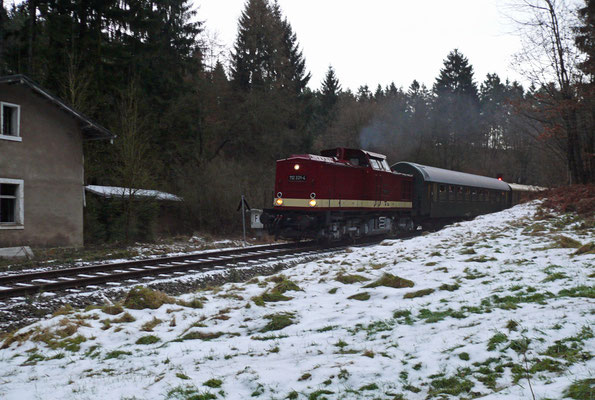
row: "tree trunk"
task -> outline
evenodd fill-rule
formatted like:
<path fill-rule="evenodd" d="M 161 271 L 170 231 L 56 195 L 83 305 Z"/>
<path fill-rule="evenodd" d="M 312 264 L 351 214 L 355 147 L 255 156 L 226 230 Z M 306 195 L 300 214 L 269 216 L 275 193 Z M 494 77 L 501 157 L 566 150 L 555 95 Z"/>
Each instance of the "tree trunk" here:
<path fill-rule="evenodd" d="M 35 40 L 36 11 L 37 9 L 37 0 L 29 0 L 28 3 L 29 18 L 28 47 L 28 63 L 27 70 L 29 74 L 33 74 L 33 61 L 34 53 L 33 48 Z"/>
<path fill-rule="evenodd" d="M 0 77 L 4 72 L 4 56 L 3 58 L 4 50 L 4 27 L 5 19 L 4 0 L 0 0 Z"/>

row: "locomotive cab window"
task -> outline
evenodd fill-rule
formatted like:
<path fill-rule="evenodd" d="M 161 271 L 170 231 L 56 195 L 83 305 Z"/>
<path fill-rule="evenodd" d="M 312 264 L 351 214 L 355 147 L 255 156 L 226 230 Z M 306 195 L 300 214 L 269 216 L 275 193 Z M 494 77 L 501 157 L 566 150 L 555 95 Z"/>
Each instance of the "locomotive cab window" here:
<path fill-rule="evenodd" d="M 372 167 L 372 169 L 377 170 L 382 170 L 382 169 L 378 161 L 374 159 L 370 159 L 370 163 Z"/>

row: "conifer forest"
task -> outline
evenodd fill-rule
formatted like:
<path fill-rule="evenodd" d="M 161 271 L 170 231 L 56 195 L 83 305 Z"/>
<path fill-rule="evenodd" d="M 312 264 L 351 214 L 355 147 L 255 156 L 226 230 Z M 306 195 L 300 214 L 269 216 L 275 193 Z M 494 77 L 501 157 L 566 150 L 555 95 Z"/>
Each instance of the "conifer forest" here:
<path fill-rule="evenodd" d="M 341 83 L 341 71 L 330 65 L 323 81 L 313 83 L 299 38 L 280 6 L 273 0 L 247 0 L 239 20 L 235 43 L 228 49 L 208 39 L 204 18 L 189 0 L 28 0 L 8 5 L 6 0 L 0 0 L 0 75 L 24 74 L 118 136 L 113 142 L 85 142 L 85 183 L 154 189 L 176 194 L 184 199 L 183 221 L 187 229 L 226 233 L 242 228 L 235 208 L 242 193 L 255 209 L 271 206 L 275 160 L 299 153 L 317 153 L 323 149 L 337 147 L 362 148 L 387 155 L 389 162 L 406 161 L 493 177 L 501 174 L 506 182 L 547 186 L 595 183 L 595 0 L 581 0 L 573 6 L 559 0 L 529 0 L 518 3 L 527 19 L 517 24 L 523 35 L 523 51 L 514 59 L 529 84 L 502 79 L 495 71 L 484 77 L 475 75 L 472 61 L 456 48 L 443 56 L 444 62 L 431 87 L 417 82 L 401 82 L 397 70 L 392 85 L 346 89 Z M 416 63 L 415 59 L 402 54 L 403 63 Z"/>

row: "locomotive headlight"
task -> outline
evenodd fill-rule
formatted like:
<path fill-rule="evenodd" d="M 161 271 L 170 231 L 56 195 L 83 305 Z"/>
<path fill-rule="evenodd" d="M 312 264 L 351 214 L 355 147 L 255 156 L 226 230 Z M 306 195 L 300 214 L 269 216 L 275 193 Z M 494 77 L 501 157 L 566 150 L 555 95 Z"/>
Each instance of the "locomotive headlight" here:
<path fill-rule="evenodd" d="M 278 198 L 275 200 L 275 204 L 278 206 L 282 206 L 283 204 L 283 200 L 282 198 Z"/>
<path fill-rule="evenodd" d="M 312 207 L 315 207 L 317 203 L 318 202 L 314 199 L 312 199 L 309 201 L 309 205 Z"/>
<path fill-rule="evenodd" d="M 300 169 L 300 165 L 299 164 L 295 164 L 294 166 L 294 170 L 298 171 Z"/>

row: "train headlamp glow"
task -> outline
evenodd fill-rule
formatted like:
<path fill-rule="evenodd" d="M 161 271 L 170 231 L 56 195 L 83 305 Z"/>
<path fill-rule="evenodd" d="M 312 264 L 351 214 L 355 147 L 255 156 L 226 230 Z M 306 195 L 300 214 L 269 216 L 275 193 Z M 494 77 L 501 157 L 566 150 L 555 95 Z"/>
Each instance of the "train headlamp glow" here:
<path fill-rule="evenodd" d="M 278 198 L 275 200 L 275 204 L 278 206 L 284 205 L 283 204 L 283 200 L 282 198 Z"/>
<path fill-rule="evenodd" d="M 298 171 L 300 169 L 300 165 L 299 164 L 295 164 L 293 168 L 294 168 L 294 170 Z"/>
<path fill-rule="evenodd" d="M 312 207 L 315 207 L 317 203 L 318 202 L 314 199 L 312 199 L 309 201 L 309 205 Z"/>

